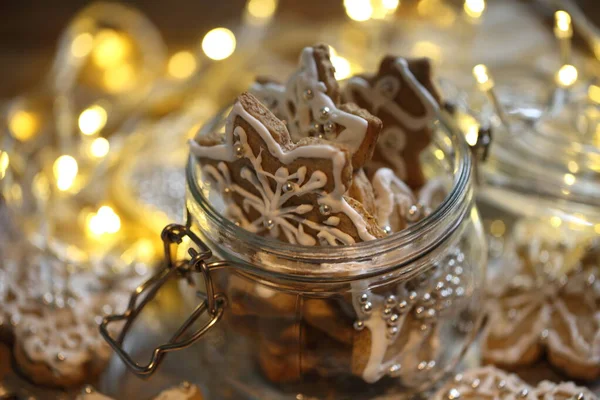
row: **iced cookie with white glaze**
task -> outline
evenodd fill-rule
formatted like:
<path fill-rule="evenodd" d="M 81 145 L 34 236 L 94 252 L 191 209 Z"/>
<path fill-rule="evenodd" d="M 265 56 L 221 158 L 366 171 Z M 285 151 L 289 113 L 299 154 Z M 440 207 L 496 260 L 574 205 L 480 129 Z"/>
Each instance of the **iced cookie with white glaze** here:
<path fill-rule="evenodd" d="M 299 68 L 288 80 L 285 85 L 262 79 L 256 82 L 250 90 L 279 118 L 286 124 L 292 139 L 296 142 L 306 137 L 317 137 L 327 139 L 346 146 L 352 157 L 353 168 L 359 169 L 371 158 L 382 126 L 381 120 L 352 103 L 340 104 L 340 91 L 330 59 L 329 48 L 325 44 L 304 48 L 300 57 Z"/>
<path fill-rule="evenodd" d="M 294 144 L 285 125 L 277 118 L 251 94 L 245 93 L 238 98 L 228 118 L 225 135 L 200 136 L 191 142 L 191 151 L 199 161 L 204 175 L 217 184 L 226 204 L 225 215 L 247 230 L 260 235 L 279 239 L 286 242 L 310 246 L 319 245 L 347 245 L 383 237 L 384 233 L 360 203 L 344 195 L 350 186 L 353 170 L 349 152 L 344 146 L 317 138 L 304 138 Z"/>
<path fill-rule="evenodd" d="M 458 374 L 432 396 L 432 400 L 460 399 L 465 400 L 518 400 L 598 400 L 596 396 L 586 388 L 577 386 L 571 382 L 565 382 L 558 384 L 544 380 L 536 387 L 530 386 L 517 376 L 493 367 L 488 366 L 469 370 L 463 373 Z"/>
<path fill-rule="evenodd" d="M 152 400 L 204 400 L 200 390 L 197 386 L 184 381 L 179 386 L 167 389 L 163 391 L 157 396 L 152 398 Z M 86 386 L 75 400 L 111 400 L 113 399 L 98 392 L 90 386 Z"/>
<path fill-rule="evenodd" d="M 399 57 L 387 56 L 382 61 L 376 75 L 355 76 L 348 81 L 344 91 L 345 100 L 356 104 L 381 119 L 383 126 L 372 159 L 366 166 L 367 172 L 370 177 L 381 167 L 391 168 L 411 189 L 417 189 L 425 184 L 425 177 L 421 168 L 420 153 L 430 144 L 432 137 L 431 123 L 435 120 L 440 102 L 440 97 L 433 83 L 431 73 L 431 65 L 428 59 L 415 59 L 409 60 Z"/>
<path fill-rule="evenodd" d="M 592 380 L 600 378 L 600 282 L 597 278 L 600 274 L 600 252 L 596 244 L 588 248 L 571 234 L 561 234 L 559 229 L 553 231 L 549 226 L 540 228 L 539 224 L 523 222 L 516 226 L 514 234 L 515 241 L 511 265 L 504 265 L 506 272 L 496 278 L 490 287 L 487 305 L 489 321 L 482 338 L 482 356 L 488 362 L 507 368 L 512 368 L 537 362 L 545 352 L 549 362 L 569 376 L 577 379 Z"/>

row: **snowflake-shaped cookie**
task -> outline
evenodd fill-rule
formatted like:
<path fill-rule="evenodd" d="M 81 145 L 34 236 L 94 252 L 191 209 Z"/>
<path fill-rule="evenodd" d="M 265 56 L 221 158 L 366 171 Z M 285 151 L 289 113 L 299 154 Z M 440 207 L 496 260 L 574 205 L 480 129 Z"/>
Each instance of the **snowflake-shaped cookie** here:
<path fill-rule="evenodd" d="M 503 265 L 503 272 L 492 283 L 487 306 L 489 317 L 489 323 L 484 332 L 482 350 L 483 359 L 495 364 L 510 367 L 536 362 L 546 352 L 550 363 L 574 378 L 594 380 L 600 377 L 600 279 L 600 250 L 596 245 L 584 252 L 585 245 L 567 239 L 550 241 L 546 238 L 536 234 L 520 238 L 518 233 L 513 265 Z M 524 227 L 518 226 L 517 231 Z"/>
<path fill-rule="evenodd" d="M 374 220 L 357 201 L 344 196 L 352 178 L 352 167 L 349 154 L 344 147 L 316 138 L 305 138 L 297 143 L 293 143 L 285 126 L 251 94 L 244 93 L 239 97 L 228 118 L 225 135 L 200 136 L 191 142 L 191 151 L 199 159 L 204 175 L 217 184 L 226 204 L 226 215 L 248 231 L 282 240 L 290 243 L 306 245 L 347 245 L 362 241 L 371 240 L 384 235 Z"/>
<path fill-rule="evenodd" d="M 14 243 L 0 268 L 0 318 L 4 339 L 12 343 L 17 366 L 36 384 L 49 386 L 68 387 L 78 385 L 100 373 L 108 361 L 111 351 L 99 334 L 98 324 L 104 314 L 123 311 L 126 307 L 130 292 L 139 283 L 140 277 L 128 273 L 118 274 L 107 274 L 111 267 L 107 264 L 88 266 L 92 269 L 78 269 L 24 243 Z"/>
<path fill-rule="evenodd" d="M 344 91 L 344 98 L 365 109 L 382 120 L 383 128 L 371 161 L 365 166 L 370 177 L 381 167 L 389 167 L 413 189 L 421 187 L 425 182 L 419 159 L 421 151 L 429 145 L 432 135 L 431 124 L 436 117 L 440 102 L 440 97 L 432 82 L 430 63 L 428 59 L 407 60 L 399 57 L 387 56 L 382 61 L 377 74 L 369 76 L 355 76 L 348 81 Z"/>
<path fill-rule="evenodd" d="M 323 138 L 334 141 L 347 147 L 351 153 L 353 167 L 358 170 L 371 158 L 382 126 L 381 121 L 353 104 L 340 104 L 339 88 L 330 59 L 329 48 L 325 44 L 304 48 L 301 54 L 298 69 L 284 85 L 269 81 L 259 81 L 251 88 L 251 92 L 255 95 L 279 118 L 286 124 L 293 140 L 297 142 L 303 138 L 311 136 Z"/>
<path fill-rule="evenodd" d="M 552 400 L 597 400 L 597 397 L 586 388 L 578 387 L 571 382 L 565 382 L 558 384 L 543 380 L 537 387 L 531 387 L 514 374 L 510 374 L 491 366 L 472 369 L 457 375 L 433 395 L 432 400 Z"/>

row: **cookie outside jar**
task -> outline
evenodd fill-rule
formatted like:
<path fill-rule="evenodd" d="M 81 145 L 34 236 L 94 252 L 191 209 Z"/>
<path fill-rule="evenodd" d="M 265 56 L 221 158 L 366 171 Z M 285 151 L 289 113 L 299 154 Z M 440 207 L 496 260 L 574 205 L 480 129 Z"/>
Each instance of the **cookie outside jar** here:
<path fill-rule="evenodd" d="M 565 378 L 592 381 L 600 377 L 600 324 L 597 318 L 600 302 L 598 235 L 600 231 L 600 153 L 597 140 L 599 121 L 596 88 L 582 71 L 578 80 L 566 82 L 563 75 L 548 70 L 548 65 L 522 65 L 491 69 L 494 74 L 497 97 L 506 115 L 506 123 L 499 122 L 491 106 L 475 95 L 470 96 L 470 107 L 490 116 L 494 137 L 487 162 L 481 165 L 481 183 L 478 199 L 489 241 L 490 257 L 487 304 L 489 322 L 483 333 L 481 349 L 483 359 L 487 362 L 509 369 L 535 364 L 544 359 Z"/>
<path fill-rule="evenodd" d="M 292 231 L 289 243 L 277 239 L 282 230 L 268 237 L 282 220 L 259 225 L 266 238 L 250 231 L 252 221 L 269 221 L 265 214 L 254 215 L 250 221 L 231 219 L 230 200 L 232 179 L 237 179 L 235 193 L 243 198 L 240 177 L 269 191 L 259 179 L 272 180 L 277 196 L 313 183 L 321 188 L 328 207 L 317 207 L 324 220 L 355 222 L 351 209 L 341 208 L 332 200 L 339 190 L 323 183 L 345 180 L 342 167 L 351 161 L 346 151 L 313 139 L 290 143 L 279 121 L 250 95 L 242 94 L 230 110 L 219 115 L 201 130 L 186 167 L 186 204 L 188 219 L 186 226 L 169 225 L 162 234 L 169 266 L 135 294 L 134 300 L 142 299 L 146 291 L 151 298 L 167 279 L 178 274 L 194 282 L 202 301 L 170 342 L 157 348 L 149 365 L 141 366 L 132 361 L 121 347 L 123 337 L 108 340 L 133 371 L 142 376 L 152 374 L 166 352 L 182 349 L 201 338 L 200 355 L 206 367 L 199 372 L 198 380 L 204 382 L 208 398 L 341 398 L 366 399 L 381 395 L 409 396 L 433 385 L 456 366 L 477 332 L 482 318 L 480 306 L 486 263 L 486 250 L 481 222 L 474 202 L 471 152 L 462 135 L 448 122 L 444 114 L 436 113 L 432 126 L 431 144 L 421 154 L 424 175 L 432 185 L 431 193 L 419 194 L 433 206 L 419 218 L 413 215 L 409 225 L 396 234 L 380 229 L 371 237 L 357 229 L 354 235 L 344 235 L 337 230 L 305 220 L 308 231 Z M 146 300 L 124 314 L 105 319 L 102 330 L 113 321 L 134 319 Z M 189 260 L 174 259 L 170 244 L 182 243 L 185 236 Z M 187 340 L 183 335 L 204 312 L 210 318 Z M 292 163 L 299 158 L 308 158 L 308 150 L 299 146 L 309 146 L 315 164 L 305 168 Z M 321 171 L 321 157 L 341 160 L 344 155 L 346 164 L 336 161 L 329 170 Z M 288 159 L 282 167 L 262 165 L 263 155 L 270 163 Z M 326 243 L 320 242 L 311 236 L 315 232 L 325 232 Z M 252 175 L 234 163 L 246 158 L 245 168 L 254 168 Z M 212 145 L 214 133 L 223 133 L 224 141 Z M 346 199 L 350 207 L 362 213 L 359 202 Z M 287 177 L 301 186 L 295 187 L 279 180 Z M 437 199 L 440 187 L 448 191 L 444 199 Z M 397 64 L 408 74 L 408 64 L 401 61 Z M 381 186 L 393 182 L 381 176 Z M 339 112 L 329 106 L 326 114 Z M 193 305 L 201 301 L 192 296 Z M 352 108 L 339 108 L 350 113 Z"/>

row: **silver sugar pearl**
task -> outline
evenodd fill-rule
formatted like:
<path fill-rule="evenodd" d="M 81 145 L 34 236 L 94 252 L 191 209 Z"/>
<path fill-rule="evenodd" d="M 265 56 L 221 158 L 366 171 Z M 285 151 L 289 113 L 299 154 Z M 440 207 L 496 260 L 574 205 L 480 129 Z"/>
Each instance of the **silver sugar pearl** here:
<path fill-rule="evenodd" d="M 459 391 L 455 388 L 451 388 L 448 392 L 447 397 L 448 400 L 457 400 L 461 398 L 461 395 Z"/>
<path fill-rule="evenodd" d="M 321 108 L 320 112 L 320 116 L 321 120 L 326 120 L 329 116 L 331 111 L 330 111 L 329 107 L 325 106 L 326 107 Z"/>
<path fill-rule="evenodd" d="M 386 299 L 386 304 L 391 305 L 389 306 L 394 306 L 397 302 L 397 300 L 395 296 L 393 295 L 388 295 Z"/>
<path fill-rule="evenodd" d="M 529 393 L 528 389 L 524 388 L 526 389 L 522 389 L 518 394 L 519 397 L 521 398 L 525 398 L 527 397 Z"/>
<path fill-rule="evenodd" d="M 305 89 L 303 93 L 303 99 L 306 101 L 311 100 L 314 96 L 314 94 L 312 90 L 310 89 Z"/>
<path fill-rule="evenodd" d="M 583 400 L 585 399 L 584 394 L 585 393 L 581 392 L 579 393 L 575 396 L 575 400 Z"/>
<path fill-rule="evenodd" d="M 400 329 L 396 326 L 390 326 L 389 328 L 388 326 L 387 334 L 388 338 L 392 338 L 396 335 L 398 334 L 399 330 Z"/>
<path fill-rule="evenodd" d="M 388 373 L 391 377 L 398 377 L 401 370 L 401 365 L 399 364 L 394 364 L 389 368 Z"/>
<path fill-rule="evenodd" d="M 264 225 L 266 229 L 270 230 L 274 228 L 275 224 L 275 223 L 272 219 L 268 219 L 264 221 Z"/>
<path fill-rule="evenodd" d="M 409 222 L 416 222 L 420 219 L 421 215 L 420 209 L 418 205 L 411 205 L 409 208 L 406 218 Z"/>
<path fill-rule="evenodd" d="M 355 321 L 353 326 L 355 330 L 359 331 L 363 330 L 365 326 L 363 321 Z"/>
<path fill-rule="evenodd" d="M 458 383 L 462 382 L 463 379 L 463 375 L 461 374 L 456 374 L 454 378 L 454 382 Z"/>
<path fill-rule="evenodd" d="M 319 211 L 322 215 L 327 216 L 331 214 L 331 208 L 329 205 L 325 204 L 321 204 L 319 207 Z"/>
<path fill-rule="evenodd" d="M 363 306 L 362 308 L 363 312 L 367 313 L 371 313 L 373 309 L 372 303 L 370 302 L 366 302 Z"/>
<path fill-rule="evenodd" d="M 416 300 L 416 299 L 418 295 L 416 291 L 411 291 L 409 294 L 409 300 L 412 301 Z"/>
<path fill-rule="evenodd" d="M 386 234 L 390 234 L 392 233 L 392 229 L 391 226 L 385 226 L 383 229 Z"/>
<path fill-rule="evenodd" d="M 330 133 L 334 133 L 335 129 L 335 123 L 331 122 L 333 121 L 328 121 L 323 125 L 324 132 L 330 134 Z"/>
<path fill-rule="evenodd" d="M 360 296 L 360 300 L 359 300 L 361 304 L 365 304 L 368 300 L 368 295 L 365 293 Z"/>
<path fill-rule="evenodd" d="M 505 388 L 506 386 L 506 381 L 504 380 L 500 380 L 497 384 L 497 388 L 501 390 Z"/>
<path fill-rule="evenodd" d="M 190 389 L 192 385 L 191 384 L 191 383 L 187 381 L 183 381 L 180 385 L 181 388 L 186 390 Z"/>
<path fill-rule="evenodd" d="M 481 382 L 479 378 L 478 380 L 477 378 L 473 380 L 471 384 L 471 387 L 475 389 L 479 387 Z"/>
<path fill-rule="evenodd" d="M 284 193 L 286 193 L 290 192 L 294 190 L 294 186 L 293 183 L 289 182 L 287 182 L 283 185 L 282 189 Z"/>
<path fill-rule="evenodd" d="M 56 359 L 61 362 L 66 360 L 66 358 L 64 354 L 59 352 L 59 353 L 56 354 Z"/>
<path fill-rule="evenodd" d="M 405 300 L 403 300 L 399 302 L 397 306 L 398 311 L 403 312 L 407 309 L 408 305 L 408 302 Z"/>
<path fill-rule="evenodd" d="M 385 317 L 389 317 L 392 313 L 392 309 L 390 308 L 385 308 L 383 311 L 384 318 Z"/>
<path fill-rule="evenodd" d="M 90 394 L 94 393 L 94 389 L 91 385 L 87 385 L 83 388 L 82 393 L 85 394 Z"/>
<path fill-rule="evenodd" d="M 396 323 L 397 322 L 399 318 L 398 314 L 392 314 L 389 318 L 388 322 L 392 323 Z"/>
<path fill-rule="evenodd" d="M 240 143 L 236 143 L 234 146 L 234 151 L 237 158 L 239 158 L 243 157 L 244 153 L 244 148 Z"/>

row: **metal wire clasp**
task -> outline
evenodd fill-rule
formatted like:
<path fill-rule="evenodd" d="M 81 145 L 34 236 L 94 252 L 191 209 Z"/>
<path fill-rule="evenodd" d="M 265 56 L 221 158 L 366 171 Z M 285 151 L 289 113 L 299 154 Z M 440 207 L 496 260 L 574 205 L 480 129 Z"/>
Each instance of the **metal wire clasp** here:
<path fill-rule="evenodd" d="M 106 316 L 100 325 L 100 332 L 103 337 L 131 371 L 141 377 L 147 377 L 154 373 L 162 361 L 166 353 L 187 348 L 196 342 L 212 327 L 219 321 L 222 316 L 226 302 L 224 294 L 214 292 L 211 275 L 211 270 L 223 267 L 225 263 L 221 262 L 206 263 L 212 256 L 211 250 L 187 226 L 172 224 L 164 228 L 161 235 L 164 246 L 165 266 L 145 282 L 138 286 L 130 298 L 127 309 L 123 314 Z M 204 279 L 206 289 L 202 301 L 188 318 L 173 335 L 168 342 L 155 348 L 152 354 L 150 362 L 146 365 L 141 365 L 134 361 L 128 353 L 123 349 L 123 342 L 133 323 L 145 306 L 151 301 L 166 282 L 173 277 L 191 281 L 191 273 L 201 273 Z M 174 255 L 173 248 L 181 244 L 186 235 L 199 249 L 191 247 L 187 249 L 190 259 L 176 260 Z M 205 311 L 209 314 L 210 320 L 192 334 L 182 339 L 189 329 Z M 125 321 L 121 331 L 115 340 L 109 332 L 109 325 L 119 321 Z"/>

